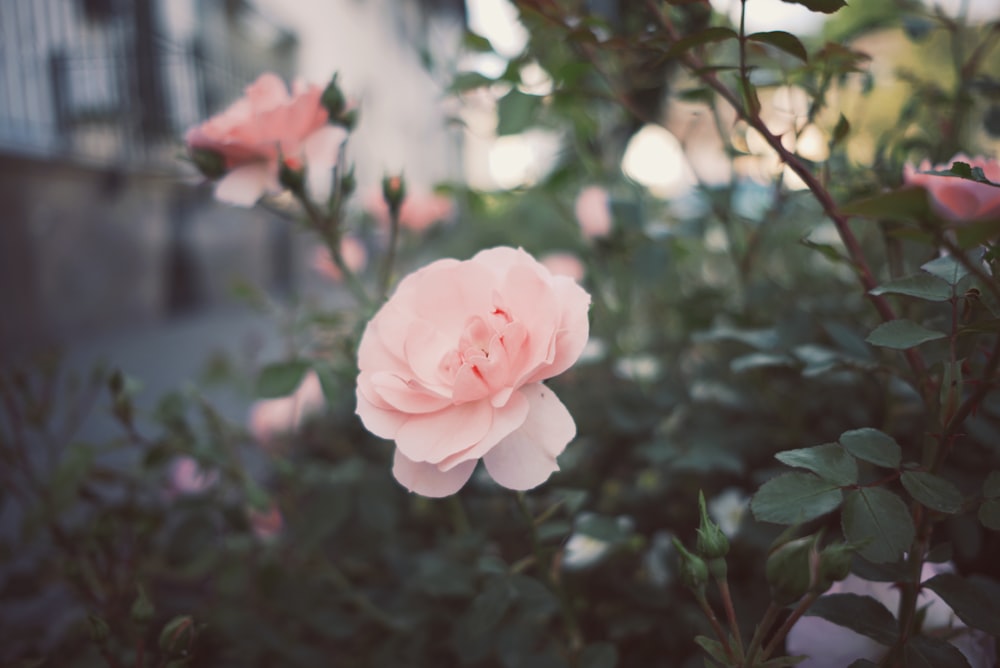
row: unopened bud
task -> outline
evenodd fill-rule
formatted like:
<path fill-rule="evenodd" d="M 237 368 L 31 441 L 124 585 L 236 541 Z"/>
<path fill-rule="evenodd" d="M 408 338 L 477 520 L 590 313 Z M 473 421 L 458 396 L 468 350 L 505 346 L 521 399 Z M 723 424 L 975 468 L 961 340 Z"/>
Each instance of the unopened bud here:
<path fill-rule="evenodd" d="M 143 625 L 148 624 L 154 616 L 155 612 L 154 606 L 148 597 L 144 588 L 140 584 L 138 587 L 138 595 L 131 608 L 130 614 L 133 621 L 138 624 Z"/>
<path fill-rule="evenodd" d="M 813 589 L 816 593 L 823 593 L 834 583 L 845 579 L 850 573 L 850 566 L 856 550 L 854 546 L 844 543 L 834 543 L 823 549 L 819 556 L 819 577 Z"/>
<path fill-rule="evenodd" d="M 710 561 L 725 557 L 729 550 L 729 541 L 725 534 L 717 524 L 709 517 L 703 492 L 699 492 L 700 525 L 697 531 L 696 549 L 701 556 Z"/>
<path fill-rule="evenodd" d="M 100 646 L 106 644 L 110 635 L 110 630 L 106 621 L 102 618 L 94 614 L 88 614 L 89 632 L 91 640 Z"/>
<path fill-rule="evenodd" d="M 673 538 L 673 543 L 679 555 L 679 578 L 684 585 L 694 590 L 702 590 L 708 581 L 709 577 L 708 567 L 704 560 L 688 551 L 677 538 Z"/>
<path fill-rule="evenodd" d="M 225 159 L 221 154 L 211 150 L 202 148 L 192 148 L 189 152 L 190 160 L 200 172 L 207 178 L 213 180 L 217 179 L 224 175 L 226 171 Z"/>
<path fill-rule="evenodd" d="M 349 132 L 355 128 L 359 119 L 359 113 L 358 108 L 354 107 L 345 110 L 339 117 L 335 119 L 336 123 L 344 127 Z"/>
<path fill-rule="evenodd" d="M 813 556 L 816 551 L 815 537 L 811 536 L 786 542 L 769 554 L 766 565 L 766 575 L 771 591 L 773 601 L 780 605 L 787 605 L 800 599 L 810 588 L 813 582 Z"/>
<path fill-rule="evenodd" d="M 406 196 L 406 189 L 405 182 L 402 175 L 385 176 L 382 181 L 383 197 L 391 212 L 397 214 Z"/>
<path fill-rule="evenodd" d="M 159 646 L 161 650 L 170 655 L 184 654 L 189 651 L 194 640 L 195 628 L 192 617 L 186 615 L 176 617 L 167 623 L 163 628 L 159 637 Z"/>
<path fill-rule="evenodd" d="M 279 171 L 279 182 L 281 186 L 295 193 L 303 192 L 305 182 L 303 166 L 298 161 L 291 158 L 281 159 Z"/>
<path fill-rule="evenodd" d="M 327 111 L 330 119 L 334 120 L 339 119 L 345 110 L 346 102 L 345 98 L 337 82 L 338 75 L 334 74 L 330 81 L 325 88 L 321 97 L 321 103 Z"/>

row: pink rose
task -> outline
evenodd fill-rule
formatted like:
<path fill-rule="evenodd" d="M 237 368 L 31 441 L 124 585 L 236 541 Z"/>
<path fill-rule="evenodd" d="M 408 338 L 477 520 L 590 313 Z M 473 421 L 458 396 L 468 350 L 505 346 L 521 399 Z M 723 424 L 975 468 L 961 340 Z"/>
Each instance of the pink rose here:
<path fill-rule="evenodd" d="M 582 281 L 585 275 L 585 268 L 582 262 L 575 255 L 565 252 L 552 252 L 540 258 L 541 263 L 553 274 L 567 276 L 578 282 Z"/>
<path fill-rule="evenodd" d="M 296 429 L 306 417 L 322 408 L 325 404 L 325 399 L 318 375 L 313 371 L 308 371 L 297 388 L 290 396 L 271 399 L 258 400 L 252 405 L 248 422 L 250 431 L 256 440 L 265 447 L 271 446 L 278 436 Z"/>
<path fill-rule="evenodd" d="M 597 186 L 589 186 L 580 191 L 575 203 L 575 214 L 583 235 L 588 238 L 595 238 L 607 236 L 611 232 L 612 224 L 609 195 L 603 187 Z"/>
<path fill-rule="evenodd" d="M 1000 187 L 956 177 L 922 173 L 931 170 L 941 171 L 950 169 L 952 162 L 960 161 L 982 169 L 986 178 L 995 183 L 1000 183 L 1000 163 L 996 159 L 972 158 L 959 154 L 946 164 L 932 166 L 925 160 L 916 168 L 909 164 L 904 166 L 904 182 L 909 185 L 923 187 L 929 194 L 935 209 L 943 218 L 958 223 L 1000 218 Z"/>
<path fill-rule="evenodd" d="M 405 488 L 426 496 L 441 497 L 455 493 L 467 482 L 480 458 L 495 481 L 508 488 L 522 490 L 538 486 L 558 469 L 556 458 L 576 434 L 574 419 L 552 391 L 540 382 L 566 370 L 578 359 L 588 339 L 589 295 L 569 277 L 555 276 L 523 250 L 501 247 L 480 252 L 468 261 L 439 260 L 406 277 L 366 327 L 360 345 L 356 411 L 370 432 L 396 442 L 393 474 Z"/>
<path fill-rule="evenodd" d="M 400 226 L 416 232 L 422 232 L 434 224 L 445 221 L 451 218 L 454 212 L 454 203 L 450 198 L 436 193 L 418 190 L 415 192 L 407 193 L 400 206 Z M 389 209 L 381 191 L 372 191 L 366 198 L 365 207 L 369 214 L 379 223 L 384 226 L 388 226 L 390 218 Z"/>
<path fill-rule="evenodd" d="M 360 272 L 367 264 L 367 252 L 364 245 L 355 237 L 346 236 L 341 239 L 340 252 L 346 266 L 354 273 Z M 334 262 L 328 248 L 321 246 L 314 250 L 312 261 L 312 265 L 314 269 L 334 282 L 340 282 L 343 277 L 341 272 Z"/>
<path fill-rule="evenodd" d="M 200 494 L 210 488 L 218 481 L 218 471 L 204 471 L 198 464 L 196 460 L 188 456 L 183 456 L 176 459 L 171 468 L 167 495 L 172 498 L 181 495 L 187 495 Z"/>
<path fill-rule="evenodd" d="M 283 528 L 284 524 L 283 516 L 276 505 L 272 505 L 267 511 L 259 511 L 251 509 L 248 512 L 248 517 L 252 531 L 259 540 L 267 542 L 276 538 Z"/>
<path fill-rule="evenodd" d="M 215 152 L 223 158 L 227 172 L 216 185 L 216 198 L 222 201 L 243 206 L 251 206 L 265 193 L 279 193 L 282 189 L 278 181 L 279 158 L 295 169 L 305 167 L 308 191 L 318 202 L 328 199 L 332 183 L 331 169 L 336 165 L 339 148 L 348 135 L 342 127 L 327 124 L 328 115 L 320 100 L 323 91 L 318 86 L 295 82 L 291 95 L 282 80 L 276 74 L 264 73 L 246 89 L 244 96 L 224 111 L 188 131 L 184 137 L 189 150 L 200 149 Z"/>
<path fill-rule="evenodd" d="M 789 655 L 810 655 L 807 659 L 798 664 L 797 668 L 842 668 L 859 659 L 866 659 L 877 663 L 889 649 L 867 637 L 818 617 L 806 616 L 795 622 L 786 639 L 786 648 Z M 996 655 L 995 641 L 985 633 L 967 628 L 955 615 L 949 606 L 935 592 L 925 589 L 919 595 L 918 606 L 926 609 L 922 630 L 924 635 L 944 637 L 963 653 L 973 668 L 989 668 L 995 665 Z M 833 585 L 827 594 L 846 593 L 871 596 L 884 605 L 895 614 L 899 603 L 899 592 L 893 583 L 868 581 L 852 574 L 846 579 Z M 951 564 L 936 564 L 928 562 L 923 566 L 922 581 L 941 573 L 953 572 Z"/>

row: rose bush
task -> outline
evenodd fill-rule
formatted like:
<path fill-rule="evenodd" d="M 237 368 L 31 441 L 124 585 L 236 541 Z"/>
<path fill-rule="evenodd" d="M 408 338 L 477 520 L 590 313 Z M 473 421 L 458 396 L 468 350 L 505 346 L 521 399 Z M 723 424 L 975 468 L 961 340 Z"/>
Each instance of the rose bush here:
<path fill-rule="evenodd" d="M 332 181 L 330 171 L 336 165 L 339 148 L 348 135 L 344 128 L 328 124 L 328 114 L 321 102 L 322 89 L 296 80 L 290 94 L 284 82 L 275 74 L 265 73 L 246 89 L 244 96 L 224 111 L 188 131 L 184 139 L 190 151 L 209 151 L 221 157 L 226 174 L 217 182 L 215 194 L 218 200 L 243 206 L 252 206 L 264 193 L 280 193 L 279 174 L 280 160 L 296 170 L 305 167 L 308 188 L 314 198 L 321 201 L 329 196 Z"/>
<path fill-rule="evenodd" d="M 578 359 L 588 339 L 589 295 L 569 277 L 555 276 L 523 250 L 501 247 L 480 252 L 468 261 L 439 260 L 406 277 L 366 327 L 360 345 L 356 411 L 369 431 L 397 442 L 393 473 L 405 488 L 426 496 L 439 497 L 453 494 L 465 484 L 481 457 L 492 479 L 505 487 L 522 490 L 537 486 L 558 469 L 556 458 L 575 435 L 575 421 L 554 393 L 540 382 L 564 371 Z"/>
<path fill-rule="evenodd" d="M 904 180 L 907 184 L 922 187 L 926 189 L 938 214 L 951 222 L 969 222 L 1000 218 L 1000 187 L 953 176 L 940 175 L 927 172 L 948 170 L 953 162 L 960 161 L 982 170 L 986 178 L 995 183 L 1000 183 L 1000 163 L 996 159 L 972 158 L 959 154 L 946 164 L 932 166 L 929 161 L 924 161 L 916 168 L 909 164 L 904 167 Z"/>

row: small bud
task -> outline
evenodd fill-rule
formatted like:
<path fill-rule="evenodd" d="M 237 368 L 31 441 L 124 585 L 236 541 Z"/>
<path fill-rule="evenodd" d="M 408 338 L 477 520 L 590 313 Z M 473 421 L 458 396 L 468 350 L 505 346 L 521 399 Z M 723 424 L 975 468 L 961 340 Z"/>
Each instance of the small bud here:
<path fill-rule="evenodd" d="M 159 646 L 161 650 L 170 655 L 182 655 L 190 650 L 195 634 L 195 627 L 192 617 L 185 615 L 176 617 L 164 625 L 159 637 Z"/>
<path fill-rule="evenodd" d="M 321 103 L 327 111 L 330 119 L 336 121 L 341 118 L 345 110 L 346 104 L 345 98 L 337 82 L 338 74 L 334 75 L 324 90 L 321 97 Z"/>
<path fill-rule="evenodd" d="M 834 583 L 845 579 L 850 573 L 851 562 L 856 551 L 854 546 L 844 543 L 834 543 L 823 549 L 819 556 L 819 577 L 813 589 L 816 593 L 823 593 Z"/>
<path fill-rule="evenodd" d="M 303 166 L 298 161 L 291 158 L 285 158 L 280 161 L 279 176 L 279 183 L 285 188 L 295 193 L 299 193 L 304 192 L 304 185 L 305 183 Z"/>
<path fill-rule="evenodd" d="M 110 637 L 110 631 L 108 623 L 102 618 L 92 613 L 88 614 L 89 632 L 91 640 L 100 646 L 105 645 Z"/>
<path fill-rule="evenodd" d="M 697 530 L 696 550 L 701 556 L 710 561 L 725 557 L 729 550 L 729 540 L 717 524 L 711 520 L 708 514 L 703 493 L 699 491 L 700 526 Z"/>
<path fill-rule="evenodd" d="M 406 196 L 406 189 L 405 182 L 401 174 L 393 176 L 384 176 L 382 183 L 384 200 L 393 214 L 398 214 L 403 201 Z"/>
<path fill-rule="evenodd" d="M 138 587 L 138 595 L 133 604 L 130 612 L 132 620 L 136 623 L 142 625 L 148 624 L 152 619 L 155 613 L 154 607 L 152 603 L 149 599 L 144 588 L 140 584 Z"/>
<path fill-rule="evenodd" d="M 708 567 L 704 560 L 688 551 L 677 538 L 673 538 L 673 543 L 679 555 L 679 578 L 684 585 L 694 590 L 702 590 L 709 579 L 709 574 Z"/>
<path fill-rule="evenodd" d="M 816 540 L 814 536 L 788 541 L 770 553 L 766 565 L 766 576 L 771 588 L 772 601 L 780 605 L 787 605 L 796 601 L 809 591 L 814 580 L 813 573 L 814 568 L 813 555 L 816 551 Z"/>
<path fill-rule="evenodd" d="M 355 128 L 359 119 L 359 112 L 357 108 L 351 108 L 346 110 L 336 119 L 336 123 L 344 127 L 349 132 Z"/>
<path fill-rule="evenodd" d="M 356 190 L 357 184 L 354 167 L 352 164 L 351 169 L 345 172 L 341 180 L 341 194 L 343 198 L 347 198 Z"/>
<path fill-rule="evenodd" d="M 191 161 L 200 172 L 207 178 L 211 180 L 215 180 L 226 174 L 226 166 L 224 157 L 219 153 L 208 149 L 198 148 L 192 148 L 189 153 Z"/>

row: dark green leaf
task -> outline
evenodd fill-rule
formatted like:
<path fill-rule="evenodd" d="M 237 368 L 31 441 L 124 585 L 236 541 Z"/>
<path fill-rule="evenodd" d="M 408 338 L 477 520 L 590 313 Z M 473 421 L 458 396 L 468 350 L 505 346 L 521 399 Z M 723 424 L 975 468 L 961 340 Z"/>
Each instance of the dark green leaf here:
<path fill-rule="evenodd" d="M 807 469 L 836 484 L 844 486 L 857 483 L 858 471 L 856 460 L 837 443 L 832 443 L 807 448 L 791 450 L 777 453 L 774 458 L 790 466 Z"/>
<path fill-rule="evenodd" d="M 1000 497 L 1000 471 L 991 471 L 983 482 L 983 496 L 987 498 L 995 498 Z"/>
<path fill-rule="evenodd" d="M 492 85 L 495 81 L 478 72 L 461 72 L 456 74 L 448 91 L 454 93 L 459 93 L 486 86 Z"/>
<path fill-rule="evenodd" d="M 965 249 L 973 248 L 1000 236 L 1000 220 L 994 219 L 964 223 L 954 228 L 956 239 L 960 248 Z"/>
<path fill-rule="evenodd" d="M 304 360 L 293 360 L 268 365 L 261 369 L 257 379 L 256 395 L 260 398 L 275 398 L 288 396 L 297 389 L 307 371 L 310 369 L 310 363 Z"/>
<path fill-rule="evenodd" d="M 730 363 L 730 369 L 735 374 L 742 373 L 754 369 L 780 367 L 794 367 L 798 365 L 795 360 L 787 355 L 758 352 L 734 358 Z"/>
<path fill-rule="evenodd" d="M 579 657 L 576 665 L 580 668 L 614 668 L 618 662 L 618 652 L 614 645 L 610 643 L 603 642 L 589 645 L 582 650 Z"/>
<path fill-rule="evenodd" d="M 963 500 L 960 492 L 950 481 L 930 473 L 917 471 L 905 471 L 901 477 L 901 483 L 914 499 L 931 509 L 946 513 L 955 513 L 961 509 Z"/>
<path fill-rule="evenodd" d="M 675 42 L 663 53 L 662 57 L 665 59 L 673 58 L 697 46 L 707 43 L 739 38 L 737 33 L 729 28 L 716 26 L 708 28 L 702 31 L 683 38 Z"/>
<path fill-rule="evenodd" d="M 849 542 L 860 545 L 859 553 L 868 560 L 877 563 L 891 562 L 899 559 L 912 542 L 915 532 L 913 522 L 906 505 L 898 496 L 883 488 L 873 487 L 859 489 L 847 494 L 841 516 L 844 535 Z"/>
<path fill-rule="evenodd" d="M 508 582 L 506 577 L 500 576 L 490 579 L 483 590 L 473 599 L 471 607 L 465 616 L 464 623 L 470 633 L 481 636 L 490 632 L 500 621 L 515 599 L 515 594 Z"/>
<path fill-rule="evenodd" d="M 904 188 L 846 204 L 840 209 L 843 214 L 877 218 L 883 218 L 899 220 L 907 220 L 913 218 L 918 218 L 928 215 L 931 210 L 926 191 L 920 188 Z"/>
<path fill-rule="evenodd" d="M 463 46 L 468 50 L 480 53 L 487 53 L 495 51 L 489 39 L 470 30 L 466 30 L 463 39 Z"/>
<path fill-rule="evenodd" d="M 993 601 L 978 588 L 964 578 L 952 573 L 942 573 L 924 582 L 923 586 L 938 594 L 964 623 L 971 627 L 979 629 L 991 635 L 1000 636 L 1000 612 Z"/>
<path fill-rule="evenodd" d="M 978 513 L 978 517 L 983 526 L 991 530 L 1000 531 L 1000 498 L 993 498 L 985 501 L 980 507 Z"/>
<path fill-rule="evenodd" d="M 899 350 L 905 350 L 927 342 L 941 339 L 947 337 L 945 333 L 926 328 L 908 319 L 897 319 L 882 324 L 870 333 L 866 340 L 873 345 Z"/>
<path fill-rule="evenodd" d="M 767 44 L 775 47 L 805 62 L 808 62 L 808 55 L 805 48 L 799 39 L 790 33 L 783 31 L 768 31 L 755 33 L 748 35 L 746 40 Z"/>
<path fill-rule="evenodd" d="M 897 622 L 893 614 L 881 603 L 872 597 L 848 593 L 829 594 L 819 597 L 806 612 L 806 616 L 818 616 L 839 626 L 845 627 L 885 645 L 894 643 L 899 631 Z"/>
<path fill-rule="evenodd" d="M 724 664 L 732 663 L 727 657 L 726 653 L 722 645 L 719 641 L 700 635 L 694 638 L 695 642 L 710 656 L 714 659 Z"/>
<path fill-rule="evenodd" d="M 830 142 L 830 147 L 832 148 L 840 144 L 848 135 L 850 131 L 850 123 L 843 114 L 841 114 L 835 127 L 834 128 Z"/>
<path fill-rule="evenodd" d="M 521 133 L 529 127 L 541 106 L 541 97 L 526 94 L 514 88 L 498 101 L 497 108 L 498 121 L 497 128 L 497 135 L 502 136 Z"/>
<path fill-rule="evenodd" d="M 935 276 L 924 273 L 905 277 L 886 283 L 875 288 L 870 291 L 871 295 L 894 294 L 912 296 L 929 301 L 938 302 L 946 301 L 952 297 L 952 288 L 946 282 Z"/>
<path fill-rule="evenodd" d="M 942 256 L 926 263 L 920 267 L 922 270 L 939 277 L 951 285 L 955 285 L 970 273 L 961 261 L 952 256 Z"/>
<path fill-rule="evenodd" d="M 760 521 L 784 524 L 792 524 L 805 522 L 836 509 L 842 501 L 842 496 L 839 486 L 810 473 L 793 472 L 777 476 L 763 484 L 751 501 L 751 509 L 755 517 Z"/>
<path fill-rule="evenodd" d="M 848 5 L 846 0 L 782 0 L 790 4 L 798 4 L 804 6 L 812 11 L 827 13 L 833 13 Z"/>
<path fill-rule="evenodd" d="M 876 429 L 870 428 L 862 428 L 843 433 L 838 440 L 849 452 L 860 459 L 888 468 L 897 468 L 900 464 L 902 455 L 900 447 L 892 437 Z"/>
<path fill-rule="evenodd" d="M 971 668 L 969 662 L 957 647 L 945 641 L 921 636 L 914 636 L 907 643 L 904 649 L 905 667 L 910 668 Z"/>

